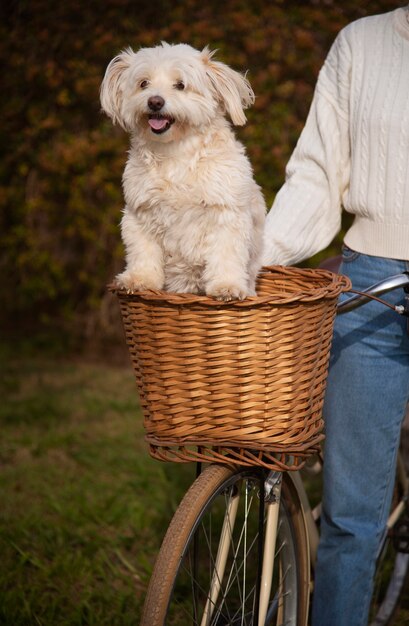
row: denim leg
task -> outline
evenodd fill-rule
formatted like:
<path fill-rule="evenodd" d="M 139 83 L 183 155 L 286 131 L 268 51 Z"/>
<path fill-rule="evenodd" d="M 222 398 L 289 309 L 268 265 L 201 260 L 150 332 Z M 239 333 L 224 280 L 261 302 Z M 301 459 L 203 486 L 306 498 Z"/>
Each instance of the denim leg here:
<path fill-rule="evenodd" d="M 314 626 L 363 626 L 367 624 L 376 556 L 388 515 L 393 489 L 397 450 L 401 424 L 409 394 L 409 340 L 406 330 L 406 320 L 378 303 L 370 303 L 352 312 L 338 317 L 336 321 L 324 410 L 326 436 L 325 445 L 323 513 L 321 525 L 321 535 L 316 572 L 312 622 Z M 347 251 L 340 272 L 349 275 L 355 288 L 362 289 L 386 277 L 409 269 L 408 263 L 361 255 Z M 384 297 L 395 302 L 403 301 L 403 294 L 401 289 Z"/>

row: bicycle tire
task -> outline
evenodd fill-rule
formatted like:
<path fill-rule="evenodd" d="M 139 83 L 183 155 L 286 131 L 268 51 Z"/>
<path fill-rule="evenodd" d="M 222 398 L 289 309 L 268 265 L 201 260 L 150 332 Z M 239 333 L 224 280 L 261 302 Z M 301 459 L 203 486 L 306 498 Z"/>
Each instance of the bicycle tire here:
<path fill-rule="evenodd" d="M 264 471 L 260 468 L 236 468 L 210 464 L 196 480 L 187 492 L 174 516 L 160 549 L 148 589 L 140 626 L 202 626 L 253 625 L 255 594 L 254 575 L 259 565 L 257 550 L 258 525 L 253 516 L 259 515 L 259 504 L 260 480 Z M 288 476 L 284 473 L 281 494 L 273 585 L 269 609 L 265 626 L 300 626 L 306 623 L 308 608 L 309 584 L 309 554 L 304 519 L 295 488 Z M 238 533 L 230 543 L 228 560 L 219 597 L 212 605 L 212 615 L 206 619 L 203 615 L 214 570 L 215 554 L 219 542 L 217 524 L 221 527 L 226 508 L 239 491 L 243 494 L 243 510 L 239 507 L 234 527 L 230 534 Z M 247 532 L 247 540 L 242 559 L 240 532 L 242 538 Z M 236 521 L 243 515 L 247 522 L 245 532 Z M 245 578 L 248 586 L 244 592 L 239 592 Z M 196 549 L 196 565 L 192 565 L 192 553 Z"/>

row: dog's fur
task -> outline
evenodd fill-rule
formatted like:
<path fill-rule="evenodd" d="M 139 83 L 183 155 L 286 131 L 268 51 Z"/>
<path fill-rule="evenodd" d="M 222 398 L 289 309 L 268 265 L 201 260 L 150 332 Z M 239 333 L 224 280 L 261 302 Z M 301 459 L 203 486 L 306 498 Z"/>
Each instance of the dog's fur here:
<path fill-rule="evenodd" d="M 226 65 L 213 60 L 213 54 L 206 48 L 200 52 L 185 44 L 171 45 L 163 43 L 153 48 L 144 48 L 135 53 L 129 48 L 112 60 L 107 69 L 101 88 L 101 102 L 104 112 L 131 134 L 131 146 L 123 178 L 123 185 L 126 204 L 121 224 L 123 240 L 126 248 L 126 270 L 116 277 L 118 285 L 128 290 L 163 289 L 174 292 L 203 293 L 223 300 L 240 299 L 255 294 L 255 281 L 260 265 L 265 205 L 260 189 L 253 179 L 252 170 L 243 147 L 235 138 L 225 114 L 229 115 L 234 125 L 243 125 L 246 120 L 243 110 L 254 102 L 254 94 L 246 78 Z"/>

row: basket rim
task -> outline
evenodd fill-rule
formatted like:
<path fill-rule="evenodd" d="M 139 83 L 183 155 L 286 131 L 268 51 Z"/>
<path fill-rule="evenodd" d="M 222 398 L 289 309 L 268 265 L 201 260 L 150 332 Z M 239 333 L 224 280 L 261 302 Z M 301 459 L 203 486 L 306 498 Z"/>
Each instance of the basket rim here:
<path fill-rule="evenodd" d="M 329 298 L 333 299 L 338 297 L 341 293 L 351 289 L 351 281 L 345 275 L 333 273 L 329 270 L 314 268 L 303 268 L 291 267 L 276 265 L 278 266 L 263 266 L 259 274 L 259 280 L 270 275 L 290 279 L 294 277 L 306 279 L 305 287 L 295 292 L 278 292 L 265 295 L 250 296 L 242 300 L 222 301 L 206 295 L 186 293 L 176 293 L 159 290 L 132 291 L 121 288 L 114 282 L 108 285 L 109 290 L 122 298 L 161 302 L 175 305 L 191 305 L 195 304 L 219 308 L 243 308 L 266 304 L 280 305 L 301 302 L 313 302 Z M 324 286 L 314 285 L 310 282 L 315 279 L 326 279 L 328 283 Z"/>

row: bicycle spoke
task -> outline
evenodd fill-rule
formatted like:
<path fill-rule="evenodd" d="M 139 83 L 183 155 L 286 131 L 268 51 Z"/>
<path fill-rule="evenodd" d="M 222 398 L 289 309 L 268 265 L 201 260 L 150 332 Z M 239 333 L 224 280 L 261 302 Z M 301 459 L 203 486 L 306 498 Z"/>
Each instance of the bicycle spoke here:
<path fill-rule="evenodd" d="M 174 533 L 169 535 L 169 540 L 163 551 L 163 563 L 167 563 L 165 553 L 171 551 L 175 569 L 174 581 L 169 589 L 168 602 L 165 606 L 166 620 L 155 621 L 153 626 L 256 626 L 255 618 L 260 584 L 259 579 L 261 568 L 259 564 L 260 550 L 264 552 L 263 541 L 259 540 L 260 533 L 267 522 L 267 510 L 263 513 L 259 500 L 261 474 L 259 470 L 242 469 L 223 482 L 212 494 L 202 498 L 202 504 L 196 507 L 195 520 L 187 530 L 185 543 L 178 548 L 173 548 L 173 539 L 186 522 L 181 514 L 174 524 Z M 292 572 L 294 557 L 291 520 L 285 508 L 280 505 L 280 517 L 284 522 L 279 521 L 271 593 L 265 624 L 283 626 L 287 623 L 296 626 L 296 607 L 297 589 L 294 598 L 287 604 L 290 587 L 296 583 Z M 202 496 L 202 488 L 198 487 L 188 504 L 193 507 Z M 154 591 L 152 591 L 150 608 L 146 615 L 153 616 L 156 612 Z M 199 478 L 199 485 L 205 485 L 205 478 Z M 161 579 L 159 573 L 155 581 L 160 585 Z M 212 468 L 211 472 L 215 475 L 220 471 Z M 149 619 L 143 626 L 151 626 Z M 289 496 L 287 487 L 287 501 Z"/>

